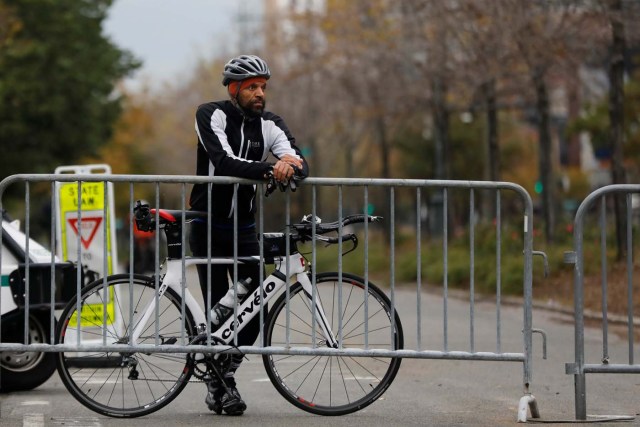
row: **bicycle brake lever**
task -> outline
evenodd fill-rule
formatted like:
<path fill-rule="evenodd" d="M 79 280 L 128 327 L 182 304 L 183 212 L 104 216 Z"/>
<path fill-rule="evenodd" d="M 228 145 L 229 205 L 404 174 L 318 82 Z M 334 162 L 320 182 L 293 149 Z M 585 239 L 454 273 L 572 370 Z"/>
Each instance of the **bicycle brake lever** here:
<path fill-rule="evenodd" d="M 266 187 L 265 193 L 265 197 L 269 197 L 276 189 L 277 188 L 277 184 L 275 180 L 275 177 L 271 174 L 269 177 Z"/>

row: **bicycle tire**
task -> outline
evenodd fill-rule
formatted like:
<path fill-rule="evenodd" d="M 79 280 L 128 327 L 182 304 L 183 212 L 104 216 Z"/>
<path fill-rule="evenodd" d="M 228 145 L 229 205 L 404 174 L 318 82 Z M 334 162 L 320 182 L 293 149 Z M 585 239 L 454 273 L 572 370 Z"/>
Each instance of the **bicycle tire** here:
<path fill-rule="evenodd" d="M 263 354 L 263 362 L 270 380 L 281 395 L 296 407 L 314 414 L 329 416 L 345 415 L 363 409 L 378 399 L 392 383 L 400 367 L 401 358 L 336 356 L 280 355 Z M 365 281 L 354 274 L 342 273 L 342 306 L 340 311 L 338 304 L 339 280 L 338 273 L 317 274 L 317 297 L 321 302 L 334 334 L 339 338 L 339 318 L 342 317 L 342 348 L 365 349 Z M 289 347 L 313 347 L 313 342 L 310 297 L 306 295 L 298 282 L 290 289 L 289 312 L 290 331 L 288 344 L 286 337 L 286 292 L 279 296 L 269 313 L 265 326 L 264 341 L 265 346 Z M 401 321 L 396 311 L 392 320 L 390 300 L 378 287 L 368 282 L 368 348 L 394 350 L 403 349 L 403 335 Z M 316 321 L 316 347 L 325 346 L 324 337 Z"/>
<path fill-rule="evenodd" d="M 16 352 L 6 352 L 0 352 L 0 393 L 30 390 L 35 388 L 46 382 L 54 373 L 56 369 L 54 353 L 26 351 Z M 49 310 L 40 312 L 30 313 L 29 318 L 29 344 L 50 343 L 50 325 Z M 23 339 L 22 334 L 22 326 L 23 316 L 19 316 L 19 325 L 15 320 L 2 323 L 2 338 L 7 342 L 19 342 Z"/>
<path fill-rule="evenodd" d="M 95 352 L 57 352 L 56 364 L 60 377 L 68 391 L 82 404 L 97 413 L 118 418 L 140 417 L 161 409 L 179 395 L 186 385 L 193 372 L 193 363 L 186 353 L 121 353 L 105 351 Z M 82 290 L 80 305 L 81 321 L 79 327 L 76 319 L 77 307 L 76 298 L 69 302 L 62 312 L 56 333 L 57 343 L 75 345 L 79 331 L 83 342 L 101 345 L 106 334 L 106 344 L 127 344 L 129 340 L 130 309 L 134 310 L 133 325 L 140 319 L 143 309 L 156 297 L 154 278 L 133 274 L 133 300 L 129 295 L 130 278 L 128 274 L 108 276 L 106 280 L 107 294 L 103 291 L 103 279 L 96 280 Z M 190 310 L 185 306 L 185 322 L 182 322 L 181 297 L 168 287 L 159 301 L 158 316 L 152 314 L 137 344 L 174 344 L 187 343 L 195 334 L 195 325 Z M 156 335 L 156 319 L 158 323 L 158 335 Z M 184 323 L 184 338 L 181 331 Z"/>

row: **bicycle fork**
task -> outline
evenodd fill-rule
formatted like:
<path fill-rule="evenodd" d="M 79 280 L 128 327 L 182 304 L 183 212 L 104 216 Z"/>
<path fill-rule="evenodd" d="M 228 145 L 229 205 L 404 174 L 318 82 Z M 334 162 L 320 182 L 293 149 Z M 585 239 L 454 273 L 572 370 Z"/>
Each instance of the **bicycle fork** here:
<path fill-rule="evenodd" d="M 303 288 L 305 295 L 308 297 L 310 305 L 314 308 L 314 314 L 316 321 L 320 327 L 325 338 L 327 346 L 331 348 L 338 348 L 339 344 L 333 333 L 329 322 L 319 299 L 313 297 L 313 286 L 307 274 L 298 274 L 297 279 Z"/>

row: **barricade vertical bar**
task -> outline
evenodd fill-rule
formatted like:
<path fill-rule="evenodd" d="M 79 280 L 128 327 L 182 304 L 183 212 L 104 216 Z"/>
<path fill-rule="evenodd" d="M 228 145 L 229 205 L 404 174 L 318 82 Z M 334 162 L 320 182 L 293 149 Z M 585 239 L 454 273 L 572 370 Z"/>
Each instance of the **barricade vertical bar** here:
<path fill-rule="evenodd" d="M 259 335 L 259 346 L 264 346 L 264 327 L 263 329 L 265 315 L 263 303 L 264 293 L 264 269 L 265 271 L 264 262 L 264 184 L 260 184 L 260 188 L 258 193 L 258 202 L 259 210 L 258 215 L 259 237 L 259 255 L 260 259 L 259 268 L 259 285 L 258 285 L 260 292 Z"/>
<path fill-rule="evenodd" d="M 601 277 L 602 299 L 602 304 L 603 340 L 603 360 L 609 360 L 608 349 L 608 297 L 607 270 L 606 247 L 606 196 L 602 196 L 600 206 L 599 222 L 600 226 L 600 242 L 601 264 Z"/>
<path fill-rule="evenodd" d="M 316 285 L 317 281 L 316 262 L 316 228 L 317 206 L 317 189 L 316 185 L 312 185 L 312 267 L 312 275 L 311 279 L 312 285 L 312 307 L 315 307 L 317 296 L 317 292 Z M 316 317 L 312 310 L 311 315 L 312 344 L 313 348 L 317 348 L 316 333 Z"/>
<path fill-rule="evenodd" d="M 130 281 L 129 280 L 130 287 L 132 284 L 132 279 L 134 267 L 134 240 L 133 223 L 134 219 L 130 217 L 128 220 L 129 242 L 128 240 L 129 254 L 129 266 L 128 270 Z M 132 180 L 129 184 L 129 212 L 133 211 L 134 204 L 133 191 L 133 183 Z"/>
<path fill-rule="evenodd" d="M 583 302 L 583 232 L 583 218 L 579 209 L 574 222 L 574 250 L 575 254 L 574 277 L 574 299 L 575 335 L 574 341 L 575 349 L 575 369 L 574 378 L 575 400 L 575 412 L 577 420 L 586 420 L 586 379 L 584 371 L 584 325 Z"/>
<path fill-rule="evenodd" d="M 78 185 L 77 204 L 77 235 L 76 239 L 77 249 L 77 263 L 76 286 L 76 293 L 77 297 L 76 302 L 77 323 L 78 329 L 77 335 L 78 337 L 77 344 L 80 345 L 82 340 L 82 316 L 80 300 L 81 292 L 82 270 L 81 246 L 82 214 L 82 181 L 77 181 Z"/>
<path fill-rule="evenodd" d="M 103 299 L 102 297 L 103 302 L 102 306 L 103 314 L 102 339 L 103 345 L 107 345 L 107 327 L 108 311 L 107 307 L 109 298 L 107 284 L 107 278 L 109 274 L 108 265 L 108 258 L 109 254 L 107 246 L 109 228 L 107 224 L 109 217 L 107 213 L 108 199 L 107 181 L 103 181 L 103 216 L 104 220 L 103 237 Z M 111 243 L 115 245 L 115 242 Z"/>
<path fill-rule="evenodd" d="M 186 276 L 186 218 L 185 220 L 186 212 L 186 183 L 181 183 L 181 229 L 182 230 L 181 237 L 181 314 L 182 318 L 181 335 L 181 341 L 182 345 L 186 345 L 186 321 L 187 323 L 186 313 L 185 290 L 187 285 Z M 159 250 L 158 246 L 156 250 Z"/>
<path fill-rule="evenodd" d="M 285 246 L 287 255 L 285 259 L 286 283 L 287 284 L 286 289 L 286 343 L 287 347 L 290 347 L 291 328 L 290 327 L 291 323 L 290 318 L 290 287 L 288 286 L 290 282 L 290 242 L 290 227 L 291 223 L 290 210 L 290 193 L 285 191 L 285 221 L 286 225 L 285 230 Z"/>
<path fill-rule="evenodd" d="M 212 239 L 212 193 L 213 183 L 207 183 L 207 253 L 206 276 L 207 280 L 206 287 L 205 307 L 207 319 L 206 330 L 207 334 L 206 345 L 211 346 L 211 332 L 212 334 L 211 325 L 211 293 L 212 261 L 212 253 L 211 249 Z"/>
<path fill-rule="evenodd" d="M 364 237 L 365 241 L 364 246 L 364 280 L 365 284 L 364 299 L 364 310 L 365 332 L 365 349 L 369 350 L 369 340 L 368 342 L 369 331 L 368 327 L 369 325 L 369 309 L 368 301 L 369 289 L 369 264 L 368 260 L 369 250 L 369 220 L 364 220 Z M 368 186 L 364 186 L 364 212 L 365 216 L 369 214 L 368 205 L 369 205 L 368 198 Z"/>
<path fill-rule="evenodd" d="M 129 221 L 129 250 L 130 248 L 129 265 L 129 321 L 128 325 L 129 331 L 129 345 L 133 345 L 133 329 L 134 307 L 133 282 L 134 260 L 134 248 L 133 219 L 132 217 Z M 133 212 L 134 202 L 134 186 L 133 181 L 129 181 L 129 212 Z M 157 233 L 158 229 L 157 218 L 156 220 L 156 228 L 155 232 Z M 81 312 L 79 306 L 77 312 Z"/>
<path fill-rule="evenodd" d="M 29 345 L 29 323 L 30 301 L 30 241 L 30 182 L 26 180 L 25 185 L 25 260 L 25 310 L 23 336 L 25 345 Z M 80 235 L 80 225 L 78 225 L 78 235 Z"/>
<path fill-rule="evenodd" d="M 627 255 L 628 294 L 628 314 L 629 362 L 630 366 L 634 364 L 634 324 L 633 319 L 634 315 L 633 302 L 633 258 L 632 235 L 632 215 L 631 194 L 627 192 L 626 199 L 626 219 L 627 231 L 626 235 Z"/>
<path fill-rule="evenodd" d="M 475 243 L 474 239 L 475 225 L 475 193 L 473 188 L 470 189 L 469 208 L 469 234 L 470 256 L 470 326 L 470 352 L 475 352 L 474 313 L 475 308 L 474 304 L 475 296 L 475 276 L 474 272 L 475 266 Z"/>
<path fill-rule="evenodd" d="M 238 320 L 238 307 L 239 303 L 238 298 L 238 245 L 238 196 L 239 184 L 234 184 L 233 201 L 233 234 L 234 238 L 233 247 L 233 279 L 234 299 L 233 297 L 234 305 L 234 330 L 238 330 L 239 323 Z M 233 343 L 234 346 L 238 346 L 238 334 L 234 334 Z"/>
<path fill-rule="evenodd" d="M 52 268 L 51 277 L 51 289 L 52 289 L 50 302 L 51 306 L 50 315 L 50 342 L 55 344 L 55 297 L 56 293 L 55 270 L 55 255 L 57 242 L 56 238 L 57 210 L 55 185 L 55 181 L 51 181 L 51 201 L 50 201 L 52 209 L 51 216 L 51 226 L 50 228 L 51 232 L 50 236 L 51 246 L 51 264 Z"/>
<path fill-rule="evenodd" d="M 524 369 L 524 377 L 525 393 L 530 393 L 530 389 L 532 368 L 532 285 L 533 281 L 532 272 L 533 242 L 533 210 L 531 198 L 527 193 L 524 193 L 525 214 L 524 215 L 524 277 L 523 281 L 524 299 L 524 317 L 523 324 L 524 328 L 523 333 L 525 354 Z"/>
<path fill-rule="evenodd" d="M 155 296 L 154 294 L 155 302 L 155 308 L 154 312 L 155 320 L 155 344 L 156 346 L 160 344 L 159 320 L 160 314 L 160 309 L 159 290 L 160 286 L 159 263 L 159 244 L 160 240 L 159 238 L 160 230 L 159 226 L 160 222 L 160 218 L 159 214 L 160 210 L 160 185 L 158 181 L 155 182 L 155 206 L 157 207 L 155 211 L 155 222 L 156 224 L 155 241 L 156 248 L 154 256 L 154 272 Z"/>
<path fill-rule="evenodd" d="M 444 352 L 448 351 L 448 191 L 446 187 L 443 190 L 443 239 L 443 312 L 443 326 Z"/>
<path fill-rule="evenodd" d="M 419 352 L 422 348 L 421 343 L 421 278 L 422 274 L 421 269 L 421 188 L 417 186 L 416 191 L 416 247 L 416 268 L 417 288 L 416 293 L 417 331 L 417 348 Z"/>
<path fill-rule="evenodd" d="M 501 354 L 501 193 L 499 190 L 495 190 L 496 210 L 496 225 L 495 223 L 496 231 L 496 335 L 496 352 Z"/>
<path fill-rule="evenodd" d="M 343 298 L 343 266 L 342 259 L 343 247 L 342 240 L 338 238 L 338 277 L 339 281 L 338 296 L 338 334 L 339 348 L 342 349 L 343 339 L 343 326 L 341 312 L 342 314 Z M 343 202 L 343 185 L 338 185 L 338 215 L 339 221 L 338 236 L 342 236 Z"/>
<path fill-rule="evenodd" d="M 390 266 L 390 282 L 391 320 L 391 340 L 394 344 L 394 350 L 396 350 L 394 337 L 394 333 L 396 328 L 395 321 L 395 187 L 391 186 L 390 191 Z"/>

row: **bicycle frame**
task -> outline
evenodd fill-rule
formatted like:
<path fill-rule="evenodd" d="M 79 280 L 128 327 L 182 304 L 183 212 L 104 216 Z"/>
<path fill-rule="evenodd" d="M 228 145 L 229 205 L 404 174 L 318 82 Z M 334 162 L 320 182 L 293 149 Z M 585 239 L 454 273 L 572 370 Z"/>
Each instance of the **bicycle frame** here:
<path fill-rule="evenodd" d="M 295 278 L 295 282 L 290 284 L 300 283 L 314 308 L 314 316 L 320 327 L 329 347 L 338 348 L 338 343 L 331 329 L 320 301 L 313 298 L 313 286 L 307 274 L 305 260 L 301 254 L 295 253 L 288 257 L 288 264 L 285 257 L 279 258 L 275 261 L 276 269 L 272 274 L 265 278 L 263 284 L 253 291 L 225 322 L 210 335 L 216 339 L 218 343 L 231 344 L 236 334 L 240 332 L 251 319 L 286 285 L 288 272 L 289 279 Z M 172 288 L 176 293 L 181 294 L 182 259 L 167 259 L 166 264 L 166 273 L 157 291 L 160 298 L 168 288 Z M 184 305 L 189 308 L 197 325 L 207 325 L 207 316 L 186 286 L 184 292 Z M 144 314 L 136 326 L 132 334 L 132 343 L 137 345 L 138 339 L 146 327 L 147 322 L 155 312 L 155 303 L 151 302 L 144 310 Z M 196 265 L 207 264 L 209 259 L 200 257 L 189 257 L 184 260 L 185 268 Z M 219 264 L 233 264 L 234 260 L 226 258 L 212 258 L 210 263 Z M 258 257 L 250 257 L 259 261 Z"/>

